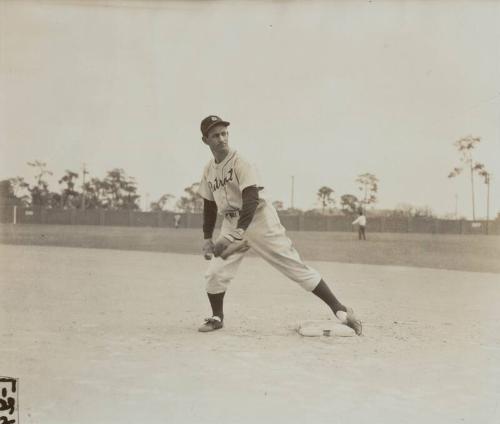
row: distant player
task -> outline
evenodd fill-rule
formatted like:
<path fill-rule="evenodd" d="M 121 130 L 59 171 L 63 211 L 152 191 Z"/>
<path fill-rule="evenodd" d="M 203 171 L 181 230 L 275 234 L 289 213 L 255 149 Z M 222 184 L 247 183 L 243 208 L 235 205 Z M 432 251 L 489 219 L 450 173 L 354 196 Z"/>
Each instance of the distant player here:
<path fill-rule="evenodd" d="M 229 284 L 234 277 L 247 249 L 236 252 L 224 260 L 220 256 L 227 247 L 244 239 L 255 252 L 274 267 L 295 282 L 324 301 L 340 321 L 353 329 L 359 336 L 362 331 L 361 323 L 355 316 L 352 309 L 346 307 L 338 301 L 318 272 L 303 263 L 299 255 L 286 235 L 275 209 L 263 196 L 263 188 L 257 178 L 254 168 L 235 151 L 229 148 L 227 127 L 231 124 L 212 114 L 201 122 L 202 141 L 212 150 L 213 158 L 205 167 L 198 192 L 204 200 L 203 219 L 204 246 L 203 251 L 206 259 L 213 257 L 205 275 L 206 288 L 212 311 L 212 317 L 206 319 L 198 331 L 209 332 L 222 328 L 224 319 L 223 302 L 224 296 Z M 224 217 L 219 238 L 214 242 L 212 238 L 218 211 Z"/>
<path fill-rule="evenodd" d="M 357 219 L 352 222 L 353 225 L 358 225 L 358 239 L 361 240 L 366 240 L 366 232 L 365 230 L 367 221 L 365 216 L 363 210 L 360 208 L 358 212 L 359 215 Z"/>
<path fill-rule="evenodd" d="M 175 214 L 174 217 L 174 226 L 176 229 L 179 228 L 180 221 L 181 219 L 181 215 L 179 214 Z"/>

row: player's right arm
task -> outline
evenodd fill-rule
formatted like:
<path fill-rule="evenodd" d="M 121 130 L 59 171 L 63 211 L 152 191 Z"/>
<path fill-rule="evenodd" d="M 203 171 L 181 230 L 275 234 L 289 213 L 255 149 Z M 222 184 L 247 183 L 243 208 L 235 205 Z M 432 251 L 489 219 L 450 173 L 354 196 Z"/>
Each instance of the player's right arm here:
<path fill-rule="evenodd" d="M 210 260 L 214 253 L 214 244 L 212 238 L 215 226 L 217 215 L 217 206 L 215 202 L 210 200 L 204 199 L 203 216 L 203 223 L 204 243 L 202 249 L 205 259 Z"/>
<path fill-rule="evenodd" d="M 198 194 L 203 198 L 204 205 L 203 208 L 203 225 L 204 243 L 202 249 L 205 259 L 209 260 L 212 258 L 214 250 L 214 244 L 212 239 L 216 221 L 218 208 L 206 178 L 208 166 L 207 166 L 204 171 L 198 190 Z"/>
<path fill-rule="evenodd" d="M 217 216 L 217 210 L 218 212 L 217 206 L 215 201 L 211 201 L 206 199 L 202 199 L 204 200 L 203 215 L 203 231 L 205 240 L 210 239 L 211 241 L 213 234 L 214 230 Z"/>

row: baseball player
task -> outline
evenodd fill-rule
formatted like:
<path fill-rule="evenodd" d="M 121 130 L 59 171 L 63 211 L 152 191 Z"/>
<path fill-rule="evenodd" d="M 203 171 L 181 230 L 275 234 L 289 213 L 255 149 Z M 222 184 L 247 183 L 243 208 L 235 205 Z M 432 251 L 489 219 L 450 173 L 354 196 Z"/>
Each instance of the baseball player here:
<path fill-rule="evenodd" d="M 251 248 L 266 261 L 303 288 L 323 300 L 342 323 L 352 328 L 359 336 L 362 331 L 361 323 L 354 314 L 351 308 L 347 308 L 336 298 L 318 272 L 303 263 L 298 253 L 287 236 L 275 209 L 270 202 L 266 201 L 262 187 L 252 166 L 228 145 L 228 127 L 230 123 L 212 114 L 201 122 L 202 141 L 212 150 L 213 158 L 204 169 L 199 188 L 199 193 L 204 200 L 203 217 L 203 226 L 204 240 L 203 251 L 205 258 L 211 260 L 205 275 L 206 289 L 212 312 L 212 317 L 206 319 L 198 331 L 209 332 L 223 328 L 224 319 L 223 306 L 224 295 L 240 264 L 247 250 Z M 213 235 L 217 213 L 224 216 L 219 237 L 213 242 Z M 229 257 L 225 252 L 236 250 Z"/>
<path fill-rule="evenodd" d="M 361 240 L 366 240 L 366 235 L 365 230 L 367 221 L 363 211 L 361 208 L 358 211 L 359 217 L 352 222 L 353 225 L 358 225 L 358 239 Z"/>
<path fill-rule="evenodd" d="M 175 214 L 174 217 L 174 226 L 176 229 L 179 228 L 180 221 L 181 219 L 181 215 L 179 214 Z"/>

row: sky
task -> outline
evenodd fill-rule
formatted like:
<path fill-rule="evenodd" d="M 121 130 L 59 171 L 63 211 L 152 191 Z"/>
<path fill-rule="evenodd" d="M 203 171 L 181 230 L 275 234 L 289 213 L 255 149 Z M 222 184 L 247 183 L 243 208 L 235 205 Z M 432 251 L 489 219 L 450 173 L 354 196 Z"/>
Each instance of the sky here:
<path fill-rule="evenodd" d="M 201 140 L 199 125 L 202 118 L 214 113 L 229 121 L 230 145 L 257 166 L 270 200 L 282 200 L 286 208 L 292 204 L 292 177 L 294 206 L 306 210 L 317 206 L 317 190 L 324 185 L 334 189 L 337 201 L 343 193 L 359 194 L 355 180 L 358 174 L 371 172 L 380 179 L 377 208 L 393 208 L 402 203 L 431 207 L 438 215 L 455 214 L 471 217 L 471 184 L 466 174 L 450 180 L 446 176 L 460 161 L 453 142 L 469 134 L 483 139 L 473 153 L 492 174 L 490 216 L 500 213 L 500 2 L 494 1 L 274 1 L 144 1 L 0 1 L 0 179 L 23 176 L 30 182 L 35 174 L 26 162 L 41 159 L 54 174 L 50 181 L 54 192 L 65 170 L 81 171 L 84 162 L 91 176 L 103 178 L 108 170 L 122 168 L 137 181 L 142 207 L 166 193 L 181 197 L 184 188 L 198 181 L 211 153 Z M 486 185 L 476 178 L 476 216 L 486 216 Z"/>

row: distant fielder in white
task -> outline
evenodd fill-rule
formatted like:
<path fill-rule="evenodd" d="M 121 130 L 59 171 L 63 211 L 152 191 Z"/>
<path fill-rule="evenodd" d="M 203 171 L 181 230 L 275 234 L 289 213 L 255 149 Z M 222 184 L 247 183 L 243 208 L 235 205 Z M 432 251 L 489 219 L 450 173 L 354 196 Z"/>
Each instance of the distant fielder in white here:
<path fill-rule="evenodd" d="M 181 219 L 181 215 L 179 214 L 175 214 L 174 217 L 174 226 L 176 229 L 179 228 L 180 221 Z"/>
<path fill-rule="evenodd" d="M 359 214 L 358 218 L 353 221 L 352 224 L 354 225 L 358 224 L 358 239 L 361 240 L 366 240 L 366 225 L 367 221 L 363 211 L 362 209 L 359 209 L 358 214 Z"/>
<path fill-rule="evenodd" d="M 326 303 L 341 322 L 350 327 L 360 336 L 362 329 L 361 323 L 355 316 L 351 308 L 347 308 L 338 301 L 318 272 L 303 263 L 299 255 L 286 235 L 285 231 L 273 206 L 263 197 L 262 187 L 252 166 L 235 151 L 229 148 L 227 127 L 231 124 L 212 114 L 201 122 L 202 141 L 212 150 L 213 158 L 205 167 L 198 192 L 204 198 L 203 224 L 204 240 L 203 253 L 211 262 L 205 275 L 206 289 L 212 310 L 212 317 L 206 319 L 198 331 L 205 332 L 213 331 L 223 327 L 223 300 L 226 291 L 249 247 L 269 263 L 307 291 L 312 292 Z M 218 211 L 224 217 L 220 234 L 215 244 L 212 239 Z M 224 251 L 240 245 L 243 239 L 248 243 L 224 259 Z"/>

